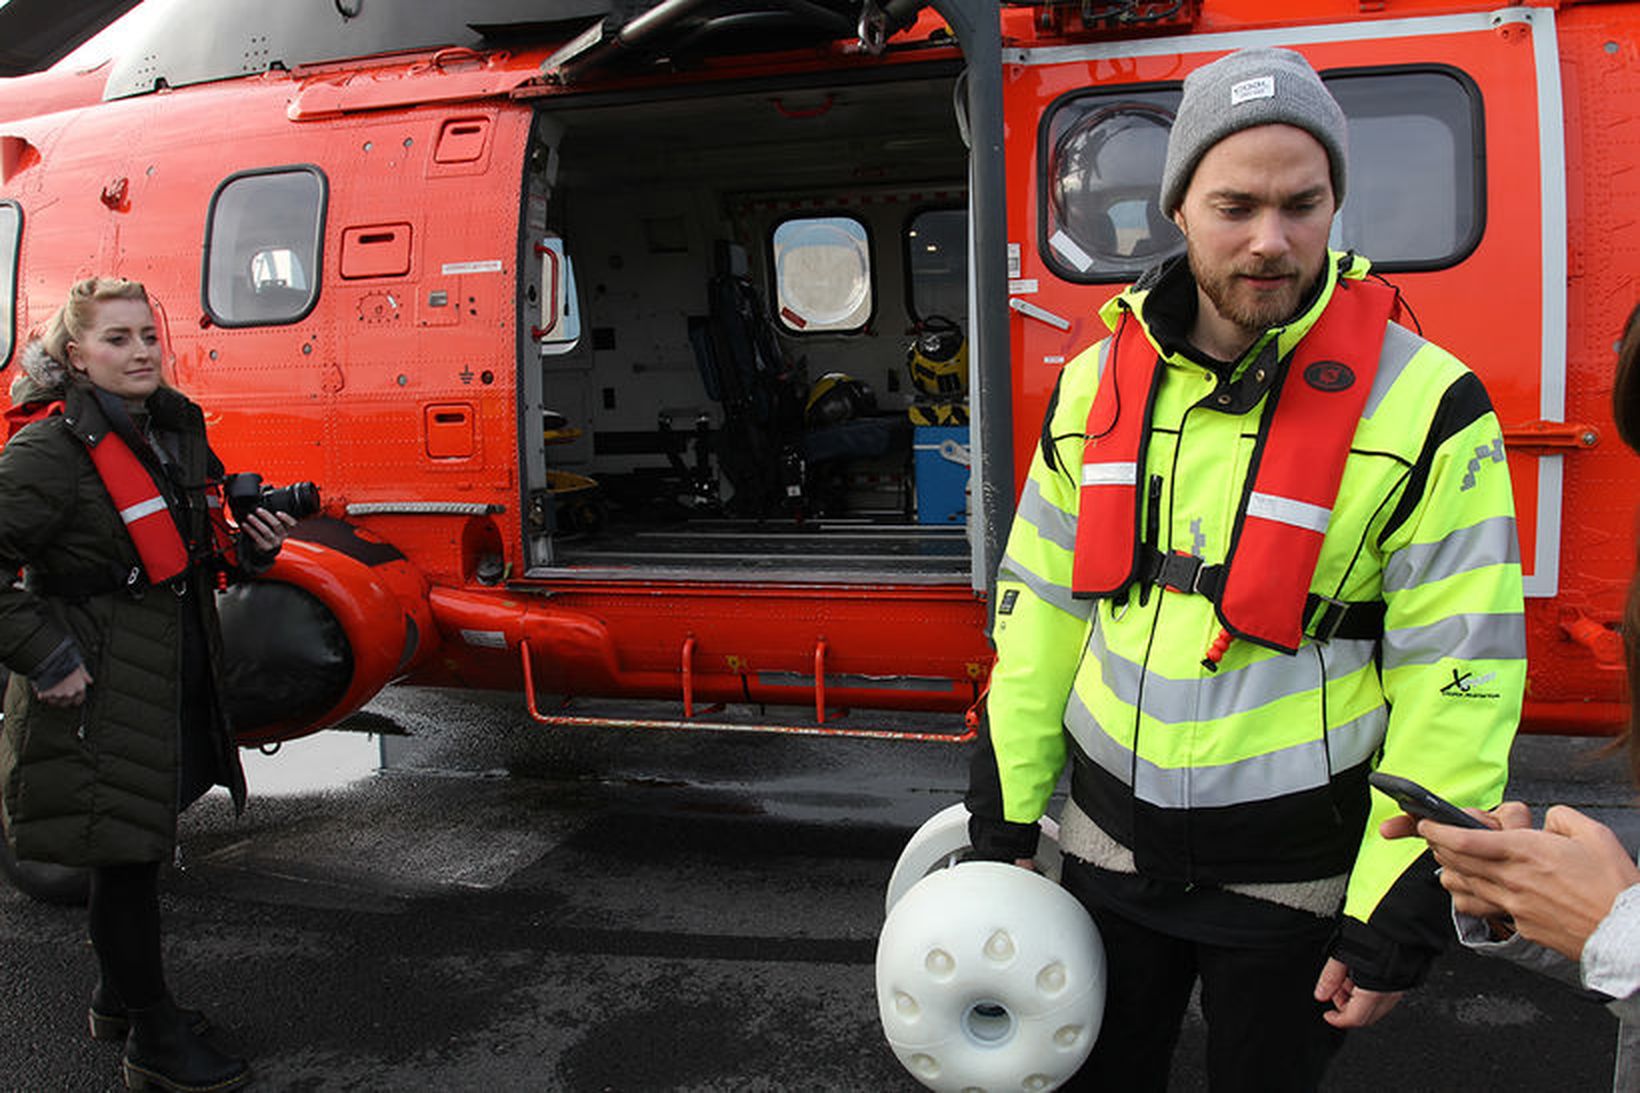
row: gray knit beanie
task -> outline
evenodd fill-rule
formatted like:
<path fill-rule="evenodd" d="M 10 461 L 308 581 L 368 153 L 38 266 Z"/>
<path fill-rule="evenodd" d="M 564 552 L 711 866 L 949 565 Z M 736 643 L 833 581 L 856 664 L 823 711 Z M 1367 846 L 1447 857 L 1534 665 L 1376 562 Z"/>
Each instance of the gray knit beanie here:
<path fill-rule="evenodd" d="M 1200 159 L 1218 142 L 1240 130 L 1267 124 L 1285 124 L 1304 129 L 1317 139 L 1328 153 L 1335 206 L 1342 203 L 1345 194 L 1347 134 L 1346 120 L 1340 107 L 1305 58 L 1293 51 L 1279 48 L 1249 48 L 1235 52 L 1191 72 L 1184 81 L 1183 94 L 1170 134 L 1161 185 L 1160 208 L 1169 218 L 1180 203 Z"/>

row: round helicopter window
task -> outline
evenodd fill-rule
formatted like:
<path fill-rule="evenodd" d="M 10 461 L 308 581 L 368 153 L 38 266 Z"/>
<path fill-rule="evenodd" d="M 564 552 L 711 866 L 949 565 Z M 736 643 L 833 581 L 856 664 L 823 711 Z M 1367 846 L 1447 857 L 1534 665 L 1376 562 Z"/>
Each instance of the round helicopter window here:
<path fill-rule="evenodd" d="M 776 228 L 772 239 L 779 319 L 789 329 L 799 332 L 854 330 L 864 326 L 871 313 L 871 271 L 869 241 L 864 224 L 850 217 L 835 216 L 786 220 Z"/>
<path fill-rule="evenodd" d="M 1181 248 L 1182 236 L 1157 205 L 1172 113 L 1165 105 L 1134 98 L 1100 102 L 1062 120 L 1051 142 L 1049 164 L 1049 220 L 1047 242 L 1056 264 L 1078 279 L 1113 274 L 1129 276 Z"/>

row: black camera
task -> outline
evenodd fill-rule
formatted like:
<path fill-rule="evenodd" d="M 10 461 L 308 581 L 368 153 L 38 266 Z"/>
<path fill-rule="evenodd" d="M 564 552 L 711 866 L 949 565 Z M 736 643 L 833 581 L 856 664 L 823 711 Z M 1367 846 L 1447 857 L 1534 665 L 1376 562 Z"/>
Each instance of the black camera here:
<path fill-rule="evenodd" d="M 224 484 L 227 503 L 237 523 L 243 523 L 246 517 L 259 507 L 273 513 L 286 512 L 299 521 L 320 512 L 321 502 L 318 487 L 312 482 L 299 482 L 283 487 L 264 486 L 260 475 L 253 473 L 236 473 L 226 477 Z"/>

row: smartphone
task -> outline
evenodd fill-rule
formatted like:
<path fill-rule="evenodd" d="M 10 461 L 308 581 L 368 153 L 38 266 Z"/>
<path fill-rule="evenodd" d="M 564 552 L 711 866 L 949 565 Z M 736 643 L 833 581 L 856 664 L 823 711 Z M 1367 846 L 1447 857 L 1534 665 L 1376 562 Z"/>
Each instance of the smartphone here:
<path fill-rule="evenodd" d="M 1477 818 L 1411 780 L 1377 771 L 1368 774 L 1369 783 L 1395 801 L 1407 813 L 1415 817 L 1456 826 L 1489 830 L 1488 826 Z"/>

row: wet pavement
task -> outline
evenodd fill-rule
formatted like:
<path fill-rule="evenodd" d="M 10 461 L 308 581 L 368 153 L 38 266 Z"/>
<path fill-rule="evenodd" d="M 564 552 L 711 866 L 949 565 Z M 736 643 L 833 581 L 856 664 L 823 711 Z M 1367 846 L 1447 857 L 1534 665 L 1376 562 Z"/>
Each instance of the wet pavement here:
<path fill-rule="evenodd" d="M 784 737 L 545 728 L 530 722 L 517 695 L 468 695 L 404 689 L 380 697 L 353 728 L 287 744 L 276 756 L 247 755 L 253 802 L 238 820 L 223 796 L 208 797 L 185 816 L 181 865 L 162 882 L 171 985 L 184 1002 L 210 1011 L 222 1042 L 251 1056 L 261 1088 L 283 1090 L 917 1090 L 881 1038 L 871 971 L 885 885 L 901 845 L 922 820 L 961 797 L 967 755 L 954 746 Z M 1565 987 L 1462 952 L 1442 959 L 1427 983 L 1376 1029 L 1352 1036 L 1328 1081 L 1327 1090 L 1597 1090 L 1609 1088 L 1615 1021 Z M 117 1090 L 118 1049 L 84 1036 L 84 1001 L 94 974 L 81 911 L 35 903 L 0 886 L 0 1090 Z M 1598 742 L 1530 737 L 1517 744 L 1515 793 L 1536 804 L 1571 802 L 1616 825 L 1631 846 L 1640 843 L 1640 822 L 1615 759 L 1590 757 Z M 1201 1089 L 1204 1030 L 1193 1012 L 1182 1041 L 1173 1088 Z"/>

